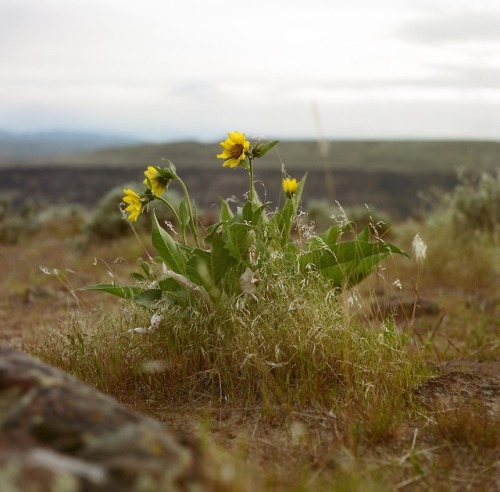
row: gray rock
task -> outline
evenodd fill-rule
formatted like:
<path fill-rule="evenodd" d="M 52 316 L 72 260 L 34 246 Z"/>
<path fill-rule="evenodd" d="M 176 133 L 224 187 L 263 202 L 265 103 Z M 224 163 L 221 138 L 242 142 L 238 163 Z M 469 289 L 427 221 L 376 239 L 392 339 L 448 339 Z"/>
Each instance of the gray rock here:
<path fill-rule="evenodd" d="M 430 410 L 443 412 L 463 408 L 469 408 L 476 411 L 481 410 L 487 416 L 496 419 L 500 419 L 500 381 L 497 377 L 467 373 L 460 371 L 452 371 L 452 372 L 431 378 L 413 389 L 413 394 L 417 401 Z"/>
<path fill-rule="evenodd" d="M 8 346 L 0 345 L 0 482 L 5 492 L 125 491 L 166 491 L 211 490 L 213 485 L 204 473 L 198 445 L 174 435 L 165 425 L 133 412 L 118 404 L 115 400 L 93 389 L 63 372 Z"/>

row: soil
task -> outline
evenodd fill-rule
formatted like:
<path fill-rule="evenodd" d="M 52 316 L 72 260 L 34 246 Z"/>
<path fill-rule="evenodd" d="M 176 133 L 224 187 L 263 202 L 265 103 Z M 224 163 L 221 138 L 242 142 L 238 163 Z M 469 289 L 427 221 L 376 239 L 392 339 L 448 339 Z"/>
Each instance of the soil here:
<path fill-rule="evenodd" d="M 304 490 L 316 490 L 322 483 L 362 465 L 369 470 L 388 469 L 398 464 L 390 490 L 500 490 L 500 442 L 479 448 L 459 445 L 437 434 L 435 425 L 410 422 L 389 441 L 376 446 L 359 446 L 354 455 L 337 437 L 342 424 L 333 413 L 313 408 L 307 411 L 279 410 L 272 414 L 263 414 L 258 407 L 236 408 L 232 405 L 208 402 L 173 405 L 158 401 L 130 402 L 122 402 L 169 424 L 176 432 L 205 439 L 209 443 L 215 443 L 242 467 L 227 473 L 240 473 L 244 469 L 254 470 L 252 479 L 268 490 L 287 490 L 304 471 Z M 0 245 L 0 342 L 22 348 L 24 339 L 29 339 L 36 330 L 55 330 L 68 319 L 74 309 L 102 305 L 104 297 L 107 310 L 119 306 L 112 297 L 89 293 L 83 301 L 71 295 L 71 289 L 105 279 L 108 271 L 101 265 L 113 263 L 114 259 L 123 254 L 124 241 L 93 246 L 91 253 L 75 247 L 71 239 L 52 233 L 41 233 L 18 245 Z M 414 397 L 432 412 L 452 412 L 466 402 L 480 402 L 481 418 L 500 426 L 500 357 L 485 360 L 470 358 L 443 361 L 436 366 L 436 376 L 415 389 Z M 40 266 L 62 270 L 69 269 L 66 284 L 41 271 Z M 439 414 L 435 414 L 439 429 L 447 429 L 448 421 L 439 425 Z M 125 274 L 128 266 L 113 265 Z M 436 323 L 437 313 L 431 311 L 432 323 Z M 140 256 L 140 251 L 131 252 L 132 257 Z M 99 257 L 99 266 L 95 266 L 94 257 Z"/>

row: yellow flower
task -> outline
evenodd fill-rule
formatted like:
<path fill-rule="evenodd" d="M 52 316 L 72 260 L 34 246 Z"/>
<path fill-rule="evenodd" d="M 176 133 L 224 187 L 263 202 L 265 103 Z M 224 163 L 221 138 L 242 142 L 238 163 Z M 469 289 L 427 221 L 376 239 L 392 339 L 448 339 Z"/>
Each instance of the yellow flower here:
<path fill-rule="evenodd" d="M 139 194 L 131 189 L 124 189 L 125 196 L 123 198 L 123 202 L 129 205 L 124 210 L 128 213 L 128 218 L 130 222 L 135 222 L 142 211 L 143 203 L 142 205 L 141 197 Z"/>
<path fill-rule="evenodd" d="M 294 195 L 298 188 L 298 183 L 296 179 L 294 177 L 293 179 L 289 178 L 285 178 L 282 182 L 282 186 L 284 191 L 289 198 L 290 198 Z"/>
<path fill-rule="evenodd" d="M 217 155 L 217 158 L 225 160 L 223 167 L 228 167 L 235 168 L 240 165 L 242 161 L 246 158 L 246 154 L 250 148 L 250 142 L 246 140 L 245 134 L 236 131 L 228 133 L 229 138 L 220 144 L 224 150 L 221 154 Z"/>
<path fill-rule="evenodd" d="M 160 174 L 157 168 L 152 166 L 148 166 L 144 174 L 147 178 L 142 182 L 146 185 L 148 185 L 148 179 L 149 179 L 153 193 L 157 196 L 159 196 L 164 193 L 171 179 Z"/>

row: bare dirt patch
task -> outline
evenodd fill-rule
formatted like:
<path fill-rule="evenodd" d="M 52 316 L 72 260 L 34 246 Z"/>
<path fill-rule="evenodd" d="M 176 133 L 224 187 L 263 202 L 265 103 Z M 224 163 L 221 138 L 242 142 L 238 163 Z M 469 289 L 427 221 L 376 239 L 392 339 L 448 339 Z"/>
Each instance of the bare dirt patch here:
<path fill-rule="evenodd" d="M 128 405 L 168 424 L 178 433 L 202 439 L 209 445 L 218 445 L 227 456 L 228 463 L 237 464 L 231 473 L 240 473 L 240 469 L 252 470 L 254 490 L 289 490 L 294 487 L 304 490 L 331 490 L 331 483 L 336 483 L 337 490 L 359 490 L 375 483 L 384 483 L 388 490 L 500 490 L 500 444 L 488 438 L 498 430 L 499 387 L 500 361 L 493 357 L 485 360 L 468 356 L 452 348 L 443 360 L 433 361 L 437 375 L 417 388 L 416 395 L 423 407 L 423 414 L 394 431 L 393 435 L 377 444 L 359 441 L 345 431 L 350 425 L 341 416 L 323 409 L 268 408 L 240 405 L 236 402 L 204 401 L 187 403 L 149 400 L 132 401 L 125 395 L 115 395 Z M 111 310 L 120 306 L 114 298 L 91 293 L 74 297 L 66 286 L 41 271 L 40 266 L 75 272 L 68 275 L 73 288 L 106 279 L 108 271 L 104 264 L 109 264 L 116 273 L 126 276 L 131 267 L 126 263 L 113 263 L 126 250 L 130 258 L 139 257 L 140 249 L 129 246 L 129 239 L 95 246 L 91 253 L 74 248 L 71 238 L 46 235 L 42 233 L 19 245 L 0 245 L 0 290 L 0 341 L 19 347 L 40 330 L 58 330 L 79 309 L 89 309 L 96 306 Z M 452 344 L 459 346 L 461 342 L 454 339 L 453 301 L 448 305 L 442 301 L 445 295 L 436 301 L 441 308 L 452 313 L 437 328 Z M 439 317 L 419 318 L 417 326 L 424 337 L 429 325 L 433 330 Z M 99 257 L 101 267 L 94 266 L 94 257 Z M 480 427 L 486 415 L 489 419 L 486 427 Z M 451 413 L 445 411 L 458 408 L 459 412 Z"/>

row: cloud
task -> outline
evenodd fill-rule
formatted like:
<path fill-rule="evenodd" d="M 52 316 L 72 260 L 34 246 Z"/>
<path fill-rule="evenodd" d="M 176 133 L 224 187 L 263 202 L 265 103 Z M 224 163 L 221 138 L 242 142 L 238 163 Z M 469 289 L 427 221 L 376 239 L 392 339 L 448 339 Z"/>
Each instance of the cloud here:
<path fill-rule="evenodd" d="M 275 90 L 283 94 L 288 91 L 292 92 L 301 88 L 315 88 L 319 90 L 348 90 L 357 91 L 361 94 L 368 90 L 393 90 L 399 88 L 422 90 L 430 88 L 456 88 L 476 90 L 486 89 L 499 90 L 500 86 L 500 67 L 488 67 L 472 65 L 456 66 L 429 65 L 430 74 L 421 77 L 375 78 L 344 80 L 332 80 L 320 82 L 309 82 L 305 81 L 281 86 Z"/>
<path fill-rule="evenodd" d="M 457 11 L 442 11 L 435 10 L 408 21 L 397 29 L 396 34 L 401 38 L 409 41 L 428 44 L 479 41 L 494 42 L 500 40 L 500 12 L 493 10 L 480 10 L 464 8 Z"/>

